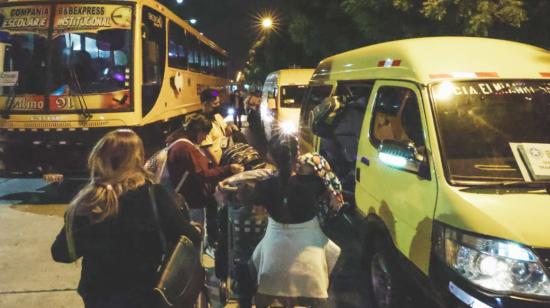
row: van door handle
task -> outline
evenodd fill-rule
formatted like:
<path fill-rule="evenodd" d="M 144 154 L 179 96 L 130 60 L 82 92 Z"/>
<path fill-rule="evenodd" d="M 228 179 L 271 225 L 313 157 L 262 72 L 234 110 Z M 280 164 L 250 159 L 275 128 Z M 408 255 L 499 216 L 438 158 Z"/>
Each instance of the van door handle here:
<path fill-rule="evenodd" d="M 370 160 L 366 157 L 361 157 L 361 160 L 360 158 L 361 163 L 367 166 L 370 166 Z"/>

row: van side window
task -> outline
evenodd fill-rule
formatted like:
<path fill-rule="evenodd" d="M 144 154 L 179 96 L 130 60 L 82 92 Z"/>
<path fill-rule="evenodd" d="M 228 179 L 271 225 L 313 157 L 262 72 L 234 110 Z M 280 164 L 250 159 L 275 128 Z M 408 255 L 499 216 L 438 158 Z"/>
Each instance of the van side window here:
<path fill-rule="evenodd" d="M 308 123 L 310 113 L 313 109 L 316 106 L 320 103 L 330 95 L 332 91 L 332 85 L 320 85 L 318 86 L 311 86 L 308 91 L 304 105 L 301 109 L 300 118 L 300 124 L 304 124 Z"/>
<path fill-rule="evenodd" d="M 406 143 L 413 142 L 417 147 L 425 145 L 418 102 L 415 92 L 410 89 L 402 87 L 392 87 L 388 86 L 379 88 L 376 98 L 373 114 L 373 119 L 371 122 L 371 141 L 373 145 L 378 146 L 382 140 L 391 140 Z"/>

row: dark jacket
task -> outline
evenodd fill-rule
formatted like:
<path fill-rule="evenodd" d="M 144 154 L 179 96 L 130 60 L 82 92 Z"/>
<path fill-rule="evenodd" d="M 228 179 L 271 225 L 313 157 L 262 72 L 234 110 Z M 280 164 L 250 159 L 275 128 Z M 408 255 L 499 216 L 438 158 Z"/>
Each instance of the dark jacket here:
<path fill-rule="evenodd" d="M 170 176 L 171 182 L 177 185 L 185 171 L 189 171 L 189 175 L 179 192 L 184 196 L 190 208 L 203 208 L 209 201 L 211 194 L 210 185 L 215 185 L 221 180 L 231 175 L 230 166 L 224 166 L 209 168 L 209 162 L 206 156 L 194 145 L 189 142 L 178 142 L 171 147 L 168 153 L 167 166 Z"/>
<path fill-rule="evenodd" d="M 148 189 L 151 184 L 146 184 L 132 191 L 127 192 L 119 197 L 119 212 L 117 216 L 108 218 L 99 223 L 93 224 L 87 216 L 76 216 L 74 223 L 74 234 L 76 250 L 76 259 L 69 256 L 65 230 L 65 225 L 58 235 L 51 248 L 53 259 L 58 262 L 70 263 L 82 256 L 82 270 L 78 291 L 84 299 L 89 298 L 95 299 L 113 296 L 120 294 L 152 294 L 152 288 L 157 279 L 156 269 L 160 262 L 163 251 L 161 246 Z M 168 241 L 174 243 L 179 239 L 180 235 L 186 235 L 196 244 L 200 243 L 200 236 L 198 232 L 185 217 L 181 209 L 177 209 L 172 195 L 160 185 L 153 185 L 162 228 Z"/>

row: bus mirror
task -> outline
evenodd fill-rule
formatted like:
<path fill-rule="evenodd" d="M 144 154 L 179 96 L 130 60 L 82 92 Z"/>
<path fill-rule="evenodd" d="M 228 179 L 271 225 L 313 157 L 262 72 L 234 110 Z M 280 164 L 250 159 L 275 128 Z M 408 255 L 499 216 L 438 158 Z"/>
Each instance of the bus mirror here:
<path fill-rule="evenodd" d="M 106 30 L 102 30 L 98 31 L 97 36 L 97 48 L 102 51 L 120 50 L 124 47 L 123 45 L 125 41 L 125 37 L 128 30 L 122 29 L 108 29 Z"/>

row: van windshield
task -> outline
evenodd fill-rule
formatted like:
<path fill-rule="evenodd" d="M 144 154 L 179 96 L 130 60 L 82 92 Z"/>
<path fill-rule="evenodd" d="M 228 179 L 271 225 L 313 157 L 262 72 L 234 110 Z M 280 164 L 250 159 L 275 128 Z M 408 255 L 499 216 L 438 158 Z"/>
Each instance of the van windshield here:
<path fill-rule="evenodd" d="M 281 107 L 286 108 L 301 108 L 301 102 L 305 93 L 306 89 L 306 85 L 295 85 L 291 86 L 281 86 Z"/>
<path fill-rule="evenodd" d="M 508 81 L 486 81 L 442 82 L 431 86 L 439 138 L 445 167 L 451 182 L 478 181 L 521 181 L 523 179 L 509 143 L 550 143 L 550 81 L 532 80 L 510 80 Z"/>

